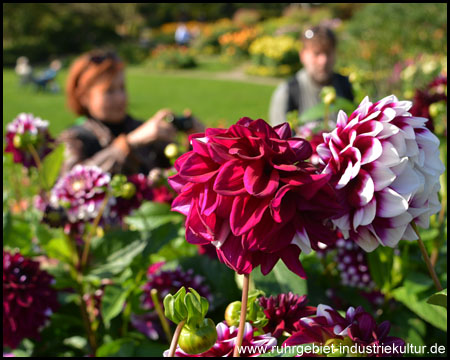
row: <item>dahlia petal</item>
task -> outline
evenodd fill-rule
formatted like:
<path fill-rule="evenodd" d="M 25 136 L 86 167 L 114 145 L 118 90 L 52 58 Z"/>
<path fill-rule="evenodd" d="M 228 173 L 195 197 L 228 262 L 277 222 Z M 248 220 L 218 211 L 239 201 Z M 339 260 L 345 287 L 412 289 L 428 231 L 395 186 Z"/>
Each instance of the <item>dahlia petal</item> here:
<path fill-rule="evenodd" d="M 274 130 L 278 135 L 280 139 L 286 140 L 292 136 L 292 131 L 290 127 L 289 123 L 286 122 L 276 126 L 273 128 Z"/>
<path fill-rule="evenodd" d="M 377 216 L 388 218 L 400 215 L 408 209 L 408 202 L 399 194 L 391 188 L 386 188 L 381 191 L 376 193 L 377 203 Z"/>
<path fill-rule="evenodd" d="M 181 194 L 175 198 L 172 203 L 172 211 L 175 211 L 187 216 L 189 212 L 191 207 L 192 197 L 184 194 Z"/>
<path fill-rule="evenodd" d="M 394 190 L 408 199 L 410 197 L 416 193 L 418 189 L 424 186 L 424 184 L 421 179 L 417 174 L 412 168 L 411 166 L 407 166 L 401 174 L 397 176 L 395 180 L 389 187 Z"/>
<path fill-rule="evenodd" d="M 182 165 L 179 172 L 182 177 L 189 181 L 198 183 L 205 182 L 212 178 L 218 171 L 219 165 L 214 162 L 208 158 L 199 155 L 195 153 L 191 153 L 186 159 Z"/>
<path fill-rule="evenodd" d="M 250 230 L 252 228 L 260 221 L 265 211 L 269 206 L 270 198 L 264 198 L 262 199 L 247 195 L 245 196 L 238 196 L 234 199 L 230 216 L 230 224 L 232 231 L 235 236 L 239 236 Z"/>
<path fill-rule="evenodd" d="M 354 146 L 358 147 L 361 153 L 361 165 L 363 165 L 374 161 L 380 157 L 382 152 L 382 146 L 379 140 L 375 138 L 368 136 L 359 136 L 355 142 Z"/>
<path fill-rule="evenodd" d="M 372 199 L 368 204 L 363 207 L 357 209 L 353 217 L 353 229 L 356 231 L 359 226 L 362 225 L 362 226 L 369 225 L 374 219 L 376 215 L 376 200 Z"/>
<path fill-rule="evenodd" d="M 206 157 L 208 158 L 210 155 L 208 149 L 207 143 L 202 140 L 203 139 L 208 139 L 206 138 L 194 138 L 191 140 L 191 144 L 194 152 L 201 156 Z"/>
<path fill-rule="evenodd" d="M 222 164 L 233 159 L 233 157 L 232 156 L 228 154 L 228 148 L 225 146 L 221 144 L 210 142 L 209 141 L 208 146 L 209 154 L 212 160 L 217 163 Z"/>
<path fill-rule="evenodd" d="M 352 239 L 365 251 L 367 252 L 371 252 L 376 249 L 379 245 L 379 242 L 377 237 L 369 230 L 367 226 L 363 226 L 365 227 L 359 227 L 357 232 L 351 235 Z"/>
<path fill-rule="evenodd" d="M 304 139 L 300 138 L 290 138 L 289 140 L 288 138 L 288 143 L 295 154 L 297 158 L 297 160 L 305 160 L 309 158 L 312 154 L 312 148 L 310 143 Z"/>
<path fill-rule="evenodd" d="M 311 243 L 308 234 L 305 228 L 301 228 L 303 229 L 298 230 L 296 234 L 293 238 L 291 244 L 298 246 L 301 250 L 303 253 L 308 254 L 312 252 Z"/>
<path fill-rule="evenodd" d="M 265 197 L 275 193 L 278 187 L 279 177 L 278 171 L 274 170 L 271 171 L 270 176 L 265 175 L 264 171 L 265 165 L 264 161 L 254 161 L 247 165 L 245 170 L 243 179 L 245 188 L 248 193 L 256 197 Z"/>
<path fill-rule="evenodd" d="M 374 162 L 381 165 L 379 166 L 389 167 L 394 166 L 400 163 L 400 157 L 398 152 L 391 142 L 387 141 L 383 141 L 385 142 L 382 142 L 382 153 L 380 157 Z"/>
<path fill-rule="evenodd" d="M 346 125 L 348 120 L 348 116 L 347 115 L 343 110 L 339 110 L 337 118 L 337 126 L 341 128 L 344 128 Z"/>
<path fill-rule="evenodd" d="M 246 192 L 243 182 L 244 170 L 242 162 L 238 161 L 230 161 L 223 165 L 220 169 L 215 180 L 213 188 L 218 194 L 229 196 L 232 195 L 234 196 L 242 194 Z"/>
<path fill-rule="evenodd" d="M 374 195 L 374 183 L 370 175 L 365 170 L 361 170 L 357 178 L 352 181 L 349 185 L 349 195 L 348 199 L 350 204 L 357 207 L 361 207 L 367 205 L 372 199 Z"/>
<path fill-rule="evenodd" d="M 374 164 L 373 165 L 369 171 L 369 173 L 374 183 L 374 191 L 379 191 L 390 185 L 395 180 L 396 176 L 394 172 L 389 168 L 388 167 L 384 167 Z"/>
<path fill-rule="evenodd" d="M 279 252 L 282 260 L 288 268 L 291 271 L 302 278 L 302 279 L 306 279 L 306 274 L 301 263 L 299 259 L 300 253 L 301 252 L 300 248 L 294 245 L 290 245 Z"/>
<path fill-rule="evenodd" d="M 406 229 L 402 239 L 405 240 L 411 241 L 415 241 L 418 240 L 418 236 L 416 232 L 414 230 L 410 224 L 409 224 Z"/>

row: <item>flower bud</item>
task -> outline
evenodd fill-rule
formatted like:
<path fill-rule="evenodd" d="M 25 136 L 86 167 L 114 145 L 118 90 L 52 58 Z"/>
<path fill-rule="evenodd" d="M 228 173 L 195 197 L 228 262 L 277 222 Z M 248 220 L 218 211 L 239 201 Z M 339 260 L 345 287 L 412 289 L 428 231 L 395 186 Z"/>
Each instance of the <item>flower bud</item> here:
<path fill-rule="evenodd" d="M 213 321 L 209 318 L 205 318 L 201 323 L 195 326 L 189 327 L 186 324 L 181 331 L 178 343 L 181 349 L 185 352 L 189 354 L 199 354 L 204 352 L 208 350 L 216 343 L 217 339 L 217 334 L 216 327 Z"/>
<path fill-rule="evenodd" d="M 131 199 L 136 193 L 136 187 L 133 183 L 129 182 L 128 182 L 123 185 L 121 190 L 122 196 L 123 198 L 127 199 Z"/>
<path fill-rule="evenodd" d="M 241 301 L 234 301 L 228 305 L 225 311 L 225 316 L 224 316 L 226 323 L 227 321 L 228 326 L 236 326 L 240 323 L 239 322 L 241 307 Z"/>
<path fill-rule="evenodd" d="M 169 143 L 165 148 L 164 153 L 167 158 L 172 159 L 176 158 L 179 154 L 179 150 L 177 145 L 173 143 Z"/>
<path fill-rule="evenodd" d="M 332 104 L 336 99 L 336 92 L 334 88 L 330 86 L 327 86 L 323 88 L 321 92 L 321 96 L 325 104 L 328 105 Z"/>
<path fill-rule="evenodd" d="M 16 134 L 13 139 L 13 144 L 15 148 L 21 148 L 23 145 L 23 140 L 21 135 L 20 134 Z"/>

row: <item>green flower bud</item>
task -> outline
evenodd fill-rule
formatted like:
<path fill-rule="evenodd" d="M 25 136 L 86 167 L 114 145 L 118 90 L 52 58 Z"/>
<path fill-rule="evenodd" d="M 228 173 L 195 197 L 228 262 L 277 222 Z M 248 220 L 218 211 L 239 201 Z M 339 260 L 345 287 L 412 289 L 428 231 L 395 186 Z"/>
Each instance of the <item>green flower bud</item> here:
<path fill-rule="evenodd" d="M 173 143 L 169 143 L 165 148 L 164 153 L 167 158 L 172 159 L 178 157 L 179 154 L 179 150 L 177 145 Z"/>
<path fill-rule="evenodd" d="M 205 318 L 203 321 L 190 327 L 186 325 L 184 325 L 179 338 L 178 343 L 181 349 L 185 352 L 189 354 L 199 354 L 204 352 L 208 350 L 216 343 L 217 339 L 217 334 L 216 327 L 213 321 L 209 318 Z"/>
<path fill-rule="evenodd" d="M 20 134 L 16 134 L 13 139 L 13 144 L 15 148 L 21 148 L 23 145 L 23 140 L 21 135 Z"/>
<path fill-rule="evenodd" d="M 136 187 L 133 183 L 129 182 L 128 182 L 122 186 L 121 193 L 122 197 L 126 199 L 131 199 L 136 193 Z"/>
<path fill-rule="evenodd" d="M 230 326 L 237 326 L 239 325 L 241 306 L 241 301 L 234 301 L 228 305 L 225 311 L 225 315 L 224 317 L 229 327 Z"/>

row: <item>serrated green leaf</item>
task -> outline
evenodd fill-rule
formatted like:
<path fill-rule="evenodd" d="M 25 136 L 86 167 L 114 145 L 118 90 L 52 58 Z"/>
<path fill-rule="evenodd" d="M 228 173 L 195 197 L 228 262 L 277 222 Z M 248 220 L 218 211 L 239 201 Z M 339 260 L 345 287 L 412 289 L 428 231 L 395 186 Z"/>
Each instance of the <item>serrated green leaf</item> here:
<path fill-rule="evenodd" d="M 56 181 L 60 172 L 64 159 L 64 153 L 65 147 L 64 143 L 60 143 L 53 151 L 44 158 L 42 162 L 42 166 L 40 170 L 40 175 L 42 183 L 43 188 L 48 191 L 52 188 Z"/>
<path fill-rule="evenodd" d="M 446 309 L 447 309 L 447 289 L 445 289 L 441 291 L 430 296 L 430 297 L 427 301 L 427 303 L 443 307 Z"/>

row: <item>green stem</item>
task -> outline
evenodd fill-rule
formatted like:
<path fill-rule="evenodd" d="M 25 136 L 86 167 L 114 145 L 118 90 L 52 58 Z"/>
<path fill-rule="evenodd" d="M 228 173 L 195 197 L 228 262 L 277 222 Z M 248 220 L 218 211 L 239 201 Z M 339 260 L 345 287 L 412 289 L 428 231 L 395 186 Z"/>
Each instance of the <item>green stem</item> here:
<path fill-rule="evenodd" d="M 250 274 L 244 274 L 244 279 L 243 284 L 241 304 L 241 309 L 239 325 L 238 334 L 237 333 L 236 343 L 233 354 L 233 357 L 240 357 L 240 353 L 239 350 L 242 344 L 244 333 L 246 319 L 247 309 L 248 296 L 249 284 Z"/>
<path fill-rule="evenodd" d="M 431 262 L 424 244 L 422 240 L 416 225 L 414 221 L 412 221 L 411 224 L 418 237 L 418 239 L 419 247 L 422 253 L 422 255 L 426 264 L 430 275 L 434 283 L 437 290 L 440 291 L 443 289 L 438 278 L 436 274 L 433 266 Z"/>
<path fill-rule="evenodd" d="M 178 324 L 171 342 L 169 353 L 168 357 L 174 357 L 178 342 L 179 337 L 186 320 L 183 320 Z"/>
<path fill-rule="evenodd" d="M 328 131 L 328 126 L 329 110 L 329 104 L 325 104 L 324 118 L 324 122 L 323 129 L 324 131 Z"/>
<path fill-rule="evenodd" d="M 87 238 L 86 239 L 81 260 L 81 269 L 83 269 L 87 262 L 91 240 L 96 230 L 104 211 L 106 207 L 106 205 L 109 199 L 109 194 L 107 194 L 104 199 L 99 211 L 93 223 L 91 230 L 88 234 Z"/>
<path fill-rule="evenodd" d="M 169 324 L 164 314 L 159 301 L 158 296 L 158 290 L 153 288 L 150 292 L 155 308 L 166 336 L 166 337 L 169 342 L 172 338 L 172 336 Z"/>

